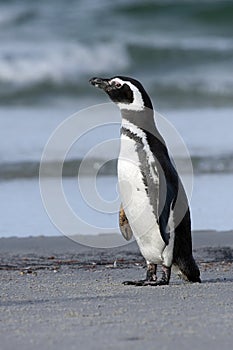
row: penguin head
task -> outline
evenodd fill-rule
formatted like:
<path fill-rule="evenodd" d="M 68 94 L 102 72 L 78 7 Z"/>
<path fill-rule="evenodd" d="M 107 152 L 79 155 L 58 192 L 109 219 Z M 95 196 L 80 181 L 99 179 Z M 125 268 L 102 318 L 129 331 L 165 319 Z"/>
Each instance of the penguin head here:
<path fill-rule="evenodd" d="M 140 82 L 134 79 L 129 77 L 119 76 L 115 76 L 115 77 L 108 79 L 99 78 L 95 77 L 90 79 L 90 83 L 94 86 L 104 90 L 108 95 L 113 102 L 117 104 L 119 108 L 123 110 L 142 111 L 146 108 L 153 109 L 151 101 L 148 95 Z"/>

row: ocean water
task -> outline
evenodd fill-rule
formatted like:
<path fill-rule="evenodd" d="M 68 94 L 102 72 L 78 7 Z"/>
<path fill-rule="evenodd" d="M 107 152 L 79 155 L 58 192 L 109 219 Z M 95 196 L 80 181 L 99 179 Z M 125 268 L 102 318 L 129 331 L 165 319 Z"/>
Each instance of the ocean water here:
<path fill-rule="evenodd" d="M 109 102 L 106 96 L 88 84 L 89 78 L 96 75 L 108 77 L 118 75 L 132 76 L 140 80 L 148 91 L 158 112 L 165 116 L 181 136 L 190 154 L 194 172 L 193 194 L 190 199 L 194 229 L 208 229 L 227 230 L 233 228 L 231 203 L 233 195 L 233 140 L 231 131 L 233 127 L 233 48 L 232 27 L 233 5 L 232 1 L 216 0 L 168 0 L 140 1 L 136 0 L 100 1 L 66 0 L 33 2 L 28 0 L 0 2 L 0 37 L 1 41 L 0 64 L 0 210 L 1 214 L 0 237 L 60 234 L 50 221 L 44 209 L 40 194 L 38 177 L 40 161 L 45 145 L 58 126 L 73 114 L 97 104 Z M 109 113 L 109 125 L 99 126 L 90 131 L 90 125 L 94 124 L 93 109 L 77 118 L 77 130 L 86 130 L 78 142 L 70 146 L 65 159 L 65 168 L 63 172 L 64 192 L 74 212 L 84 220 L 96 227 L 96 234 L 108 229 L 113 231 L 117 229 L 117 213 L 100 213 L 86 204 L 77 185 L 77 174 L 83 157 L 97 145 L 119 137 L 120 118 L 116 109 Z M 119 145 L 114 146 L 90 159 L 90 165 L 84 174 L 86 186 L 93 180 L 92 171 L 103 159 L 112 159 L 102 170 L 98 179 L 98 190 L 106 200 L 117 202 L 116 177 L 116 159 Z M 50 164 L 57 167 L 62 141 L 54 146 Z M 76 233 L 94 233 L 80 225 Z M 169 133 L 165 137 L 169 144 Z M 103 109 L 106 116 L 109 110 Z"/>

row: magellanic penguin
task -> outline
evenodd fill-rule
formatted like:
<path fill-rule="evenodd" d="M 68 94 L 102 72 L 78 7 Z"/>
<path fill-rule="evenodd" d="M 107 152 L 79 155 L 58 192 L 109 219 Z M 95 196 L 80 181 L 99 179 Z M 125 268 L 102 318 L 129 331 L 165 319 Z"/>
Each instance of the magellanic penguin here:
<path fill-rule="evenodd" d="M 91 84 L 105 91 L 113 102 L 120 108 L 122 117 L 120 154 L 118 161 L 118 177 L 120 194 L 122 203 L 119 215 L 120 228 L 124 237 L 128 240 L 134 235 L 140 250 L 147 263 L 147 272 L 145 280 L 123 282 L 124 284 L 143 285 L 169 285 L 172 264 L 186 280 L 193 282 L 201 282 L 199 269 L 192 255 L 192 246 L 190 212 L 186 195 L 183 186 L 175 168 L 172 163 L 165 143 L 155 124 L 152 103 L 147 93 L 139 81 L 128 77 L 116 76 L 110 79 L 94 78 L 90 79 Z M 162 265 L 162 276 L 158 280 L 156 273 L 158 263 Z"/>

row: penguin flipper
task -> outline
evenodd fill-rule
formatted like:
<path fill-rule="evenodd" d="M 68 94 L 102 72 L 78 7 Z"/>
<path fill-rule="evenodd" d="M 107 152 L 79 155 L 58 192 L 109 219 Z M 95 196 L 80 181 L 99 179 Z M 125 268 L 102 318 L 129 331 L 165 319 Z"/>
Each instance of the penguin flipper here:
<path fill-rule="evenodd" d="M 119 213 L 119 226 L 122 234 L 124 238 L 128 241 L 132 238 L 133 234 L 132 230 L 130 226 L 124 210 L 122 206 L 123 205 L 121 205 Z"/>

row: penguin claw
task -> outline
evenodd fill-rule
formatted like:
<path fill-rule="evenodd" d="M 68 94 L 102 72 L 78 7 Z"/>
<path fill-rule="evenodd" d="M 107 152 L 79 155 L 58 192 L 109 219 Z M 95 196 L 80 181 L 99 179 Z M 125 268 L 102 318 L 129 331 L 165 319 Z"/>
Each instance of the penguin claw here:
<path fill-rule="evenodd" d="M 125 281 L 121 283 L 124 285 L 136 285 L 134 286 L 138 285 L 136 286 L 143 285 L 143 281 Z"/>
<path fill-rule="evenodd" d="M 144 286 L 156 286 L 157 285 L 157 281 L 145 281 L 143 285 Z"/>
<path fill-rule="evenodd" d="M 123 284 L 126 285 L 128 285 L 141 286 L 145 285 L 146 280 L 140 280 L 136 281 L 124 281 Z"/>
<path fill-rule="evenodd" d="M 123 285 L 127 285 L 142 286 L 155 286 L 157 285 L 157 281 L 156 281 L 141 280 L 137 281 L 125 281 L 124 280 Z"/>
<path fill-rule="evenodd" d="M 169 281 L 166 281 L 162 279 L 155 282 L 157 283 L 154 285 L 158 286 L 162 286 L 170 284 L 169 283 Z"/>

